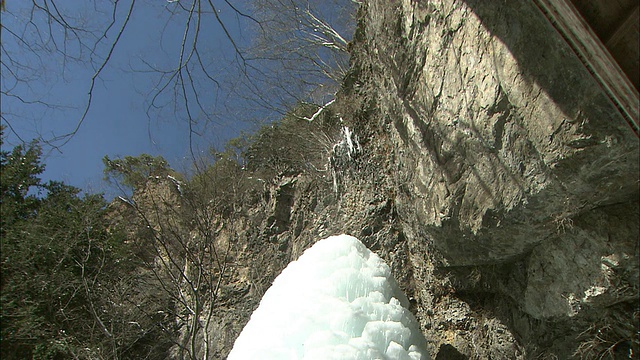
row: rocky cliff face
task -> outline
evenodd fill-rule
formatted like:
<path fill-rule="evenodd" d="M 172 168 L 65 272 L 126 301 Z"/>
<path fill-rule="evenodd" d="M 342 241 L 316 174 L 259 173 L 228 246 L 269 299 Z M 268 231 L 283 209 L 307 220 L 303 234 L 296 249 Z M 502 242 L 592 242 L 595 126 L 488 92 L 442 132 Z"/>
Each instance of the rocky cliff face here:
<path fill-rule="evenodd" d="M 434 266 L 451 272 L 455 290 L 476 298 L 483 290 L 501 297 L 496 305 L 516 312 L 502 317 L 512 334 L 521 340 L 505 353 L 510 358 L 542 348 L 565 358 L 578 344 L 564 343 L 562 331 L 549 339 L 554 326 L 538 326 L 537 321 L 572 324 L 607 321 L 592 315 L 619 317 L 618 311 L 625 312 L 630 329 L 637 324 L 637 314 L 623 309 L 626 301 L 632 309 L 637 302 L 638 236 L 638 138 L 578 59 L 549 24 L 534 3 L 465 1 L 391 3 L 371 1 L 364 8 L 354 64 L 362 85 L 361 93 L 371 98 L 376 110 L 364 127 L 385 129 L 393 158 L 391 166 L 397 194 L 394 202 L 413 258 L 432 249 L 443 256 Z M 471 356 L 478 344 L 457 332 L 455 341 Z"/>
<path fill-rule="evenodd" d="M 357 31 L 351 45 L 352 69 L 328 116 L 341 117 L 353 133 L 335 131 L 329 135 L 336 146 L 328 147 L 326 172 L 282 174 L 266 185 L 262 199 L 232 226 L 238 231 L 233 269 L 218 301 L 212 333 L 217 356 L 223 358 L 275 276 L 315 240 L 342 232 L 356 236 L 389 263 L 419 320 L 434 359 L 505 359 L 586 357 L 631 358 L 638 355 L 639 138 L 580 61 L 532 2 L 369 0 L 359 10 Z"/>

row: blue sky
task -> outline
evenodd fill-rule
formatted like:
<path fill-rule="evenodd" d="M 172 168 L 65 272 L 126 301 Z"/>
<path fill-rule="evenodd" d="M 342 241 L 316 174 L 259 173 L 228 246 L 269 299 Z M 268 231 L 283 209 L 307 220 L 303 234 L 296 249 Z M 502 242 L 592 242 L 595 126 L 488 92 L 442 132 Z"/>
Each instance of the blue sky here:
<path fill-rule="evenodd" d="M 111 158 L 144 153 L 163 156 L 176 171 L 188 172 L 194 156 L 205 156 L 211 146 L 221 150 L 226 141 L 280 116 L 277 112 L 261 108 L 251 101 L 252 96 L 264 97 L 281 109 L 278 99 L 286 98 L 286 92 L 313 91 L 313 101 L 321 104 L 333 96 L 333 91 L 320 85 L 314 90 L 298 89 L 290 68 L 277 62 L 260 63 L 261 69 L 243 68 L 243 64 L 227 34 L 240 49 L 251 46 L 257 28 L 254 22 L 236 12 L 250 13 L 244 0 L 235 1 L 219 0 L 206 1 L 120 0 L 114 13 L 113 0 L 37 0 L 7 2 L 7 11 L 2 12 L 2 123 L 11 126 L 6 132 L 6 147 L 39 138 L 47 140 L 71 132 L 79 122 L 86 107 L 92 76 L 99 69 L 127 16 L 130 4 L 135 4 L 128 23 L 107 64 L 96 79 L 88 112 L 77 133 L 67 141 L 54 142 L 60 149 L 45 146 L 45 180 L 60 180 L 90 192 L 106 192 L 108 199 L 119 194 L 102 180 L 102 159 L 106 154 Z M 350 0 L 318 0 L 313 12 L 321 18 L 339 22 L 349 17 L 354 5 Z M 31 12 L 34 4 L 54 4 L 71 26 L 94 32 L 78 31 L 81 42 L 54 22 L 50 28 L 42 11 Z M 186 96 L 165 71 L 175 69 L 180 60 L 183 38 L 187 48 L 183 58 L 191 59 L 191 79 L 184 77 Z M 289 39 L 290 33 L 278 31 L 265 46 L 276 48 Z M 199 24 L 196 17 L 188 18 L 188 9 L 179 9 L 194 3 L 203 5 Z M 189 45 L 194 43 L 195 26 L 199 26 L 197 52 L 189 52 Z M 269 73 L 260 81 L 255 81 L 253 75 L 267 69 Z M 112 27 L 101 37 L 113 14 L 115 19 Z M 295 33 L 297 21 L 285 17 Z M 323 81 L 316 73 L 309 78 L 312 83 Z M 215 5 L 217 13 L 205 12 L 210 3 Z M 269 16 L 279 17 L 283 12 L 276 11 Z M 185 110 L 185 98 L 189 105 L 189 116 Z M 328 61 L 326 50 L 319 56 Z M 23 100 L 42 103 L 25 104 Z M 185 36 L 186 23 L 190 27 Z M 345 29 L 345 37 L 352 35 Z"/>
<path fill-rule="evenodd" d="M 165 96 L 164 102 L 171 105 L 147 115 L 149 96 L 158 78 L 157 74 L 143 74 L 132 70 L 144 69 L 141 59 L 166 68 L 176 62 L 184 30 L 184 19 L 169 20 L 171 4 L 163 1 L 137 1 L 129 22 L 108 64 L 96 82 L 91 107 L 77 134 L 58 151 L 46 147 L 46 170 L 42 178 L 60 180 L 92 192 L 104 192 L 113 197 L 113 191 L 102 180 L 102 157 L 106 155 L 113 157 L 145 153 L 164 156 L 175 169 L 182 170 L 189 167 L 189 128 L 182 110 L 174 111 L 170 98 Z M 22 64 L 32 64 L 40 69 L 34 76 L 35 80 L 15 88 L 21 96 L 63 106 L 55 109 L 24 104 L 12 97 L 2 96 L 2 111 L 21 138 L 26 141 L 41 136 L 45 139 L 68 132 L 74 128 L 84 109 L 91 77 L 95 70 L 81 63 L 67 63 L 63 74 L 61 57 L 45 51 L 43 63 L 27 52 L 21 51 L 16 39 L 4 32 L 2 40 Z M 227 60 L 233 61 L 231 44 L 214 21 L 209 21 L 209 26 L 202 29 L 200 41 L 211 65 L 211 70 L 219 74 L 232 66 Z M 230 118 L 216 118 L 212 125 L 207 126 L 203 134 L 192 139 L 196 151 L 206 152 L 210 144 L 219 147 L 230 138 L 237 136 L 241 130 L 252 129 L 252 123 Z M 22 30 L 31 2 L 7 2 L 8 11 L 2 14 L 2 24 L 8 28 Z M 234 38 L 241 45 L 249 40 L 229 7 L 220 7 L 220 15 Z M 78 12 L 89 23 L 100 24 L 107 14 L 96 13 L 90 8 L 81 8 L 90 2 L 75 0 L 57 2 L 69 9 L 77 6 Z M 124 17 L 127 4 L 122 4 L 116 22 L 106 38 L 115 37 Z M 20 140 L 8 130 L 6 147 L 17 144 Z M 202 90 L 208 99 L 213 99 L 215 88 L 203 86 Z M 25 32 L 25 41 L 33 40 L 33 28 Z"/>

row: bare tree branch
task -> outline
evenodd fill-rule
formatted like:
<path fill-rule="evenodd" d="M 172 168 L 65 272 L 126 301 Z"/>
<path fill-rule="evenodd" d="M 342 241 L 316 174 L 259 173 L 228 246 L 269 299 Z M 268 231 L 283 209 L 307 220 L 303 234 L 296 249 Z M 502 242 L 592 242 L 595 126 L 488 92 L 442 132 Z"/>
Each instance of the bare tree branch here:
<path fill-rule="evenodd" d="M 57 136 L 50 140 L 45 140 L 46 143 L 59 150 L 59 148 L 67 144 L 71 139 L 79 130 L 86 118 L 92 105 L 94 88 L 97 79 L 109 62 L 118 43 L 125 29 L 128 24 L 132 14 L 136 0 L 131 0 L 130 6 L 127 12 L 126 17 L 121 27 L 116 35 L 116 39 L 111 44 L 109 51 L 97 70 L 91 78 L 87 101 L 83 112 L 74 129 L 70 132 L 61 136 Z M 114 17 L 117 10 L 118 2 L 116 2 L 114 8 Z M 53 143 L 61 140 L 63 140 L 60 145 L 56 145 Z"/>

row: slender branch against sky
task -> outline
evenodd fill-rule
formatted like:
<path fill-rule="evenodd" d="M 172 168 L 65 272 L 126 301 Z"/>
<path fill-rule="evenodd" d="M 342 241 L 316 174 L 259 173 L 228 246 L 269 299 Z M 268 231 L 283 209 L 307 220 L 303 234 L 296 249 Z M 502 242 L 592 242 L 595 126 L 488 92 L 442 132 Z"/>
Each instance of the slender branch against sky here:
<path fill-rule="evenodd" d="M 70 141 L 80 136 L 95 136 L 104 131 L 95 129 L 109 127 L 123 138 L 138 131 L 141 126 L 146 127 L 149 146 L 161 146 L 161 139 L 171 137 L 187 143 L 185 155 L 193 159 L 202 147 L 229 138 L 229 134 L 277 119 L 297 102 L 323 104 L 331 100 L 347 67 L 346 45 L 352 30 L 353 1 L 347 0 L 238 0 L 191 0 L 169 1 L 137 0 L 33 0 L 7 3 L 2 13 L 0 52 L 2 123 L 7 126 L 8 143 L 27 142 L 35 138 L 45 145 L 47 155 L 53 150 L 62 155 Z M 168 123 L 182 131 L 162 134 Z M 138 151 L 119 146 L 117 151 Z M 121 123 L 127 123 L 126 128 L 114 129 Z M 117 138 L 109 142 L 121 145 Z M 133 139 L 142 140 L 138 134 Z"/>

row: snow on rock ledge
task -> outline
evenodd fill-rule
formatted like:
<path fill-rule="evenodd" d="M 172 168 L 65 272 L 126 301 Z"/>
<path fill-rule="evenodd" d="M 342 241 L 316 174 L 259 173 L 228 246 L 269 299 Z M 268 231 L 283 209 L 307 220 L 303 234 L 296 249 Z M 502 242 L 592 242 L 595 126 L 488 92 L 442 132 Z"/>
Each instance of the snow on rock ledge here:
<path fill-rule="evenodd" d="M 355 360 L 388 359 L 427 360 L 426 343 L 414 317 L 407 309 L 408 301 L 397 285 L 384 261 L 368 249 L 356 238 L 346 235 L 340 235 L 321 240 L 309 249 L 296 261 L 291 262 L 276 279 L 236 341 L 233 349 L 228 356 L 228 360 L 253 359 L 326 359 Z"/>

